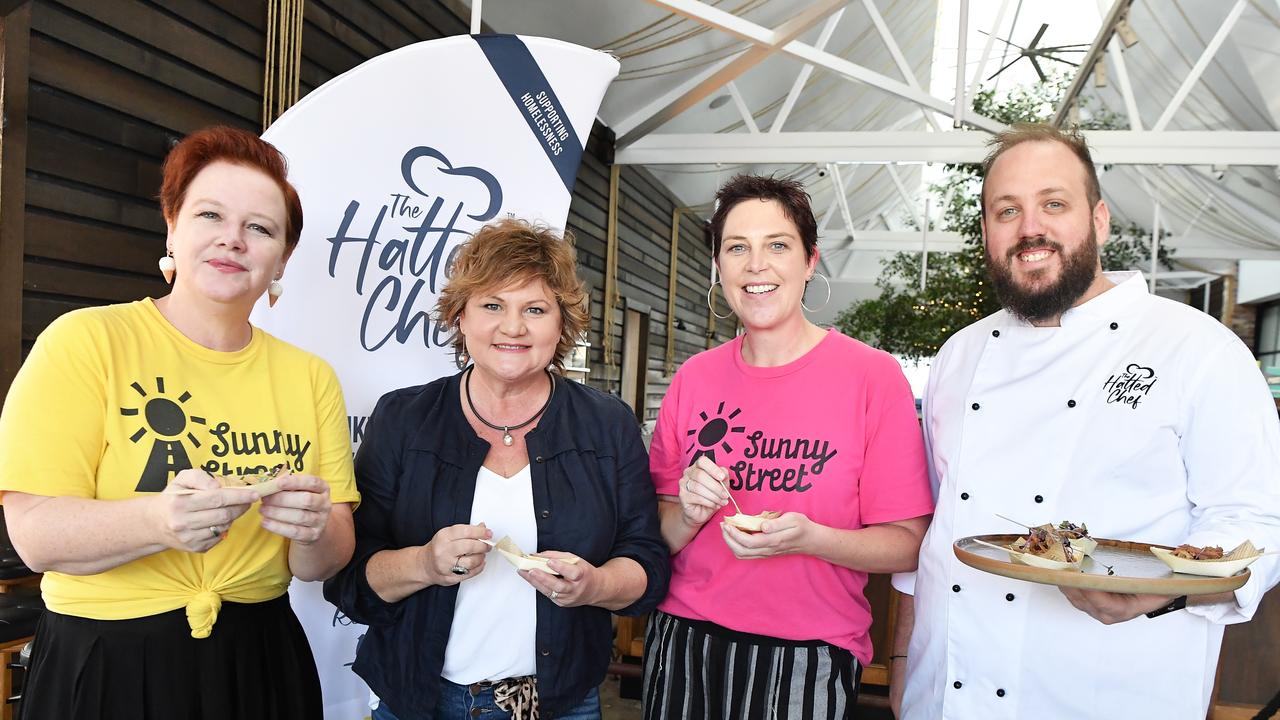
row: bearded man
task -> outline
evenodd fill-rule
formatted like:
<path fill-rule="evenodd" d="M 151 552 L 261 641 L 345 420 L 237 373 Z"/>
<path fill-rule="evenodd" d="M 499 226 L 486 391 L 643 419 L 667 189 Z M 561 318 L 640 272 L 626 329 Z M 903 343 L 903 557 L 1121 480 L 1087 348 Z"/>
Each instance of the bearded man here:
<path fill-rule="evenodd" d="M 902 596 L 893 657 L 895 710 L 906 719 L 1114 718 L 1118 717 L 1205 718 L 1225 624 L 1247 621 L 1280 575 L 1275 556 L 1257 561 L 1247 584 L 1232 593 L 1177 598 L 1062 589 L 990 575 L 959 563 L 950 547 L 957 537 L 1013 530 L 996 513 L 1033 524 L 1064 521 L 1085 522 L 1094 536 L 1167 544 L 1280 546 L 1280 421 L 1253 356 L 1233 333 L 1205 313 L 1149 293 L 1140 273 L 1103 273 L 1098 251 L 1109 235 L 1110 218 L 1084 138 L 1044 125 L 1020 125 L 995 137 L 983 170 L 982 225 L 989 273 L 1003 310 L 958 332 L 943 346 L 931 368 L 922 420 L 937 511 L 923 545 L 917 574 L 894 577 Z"/>

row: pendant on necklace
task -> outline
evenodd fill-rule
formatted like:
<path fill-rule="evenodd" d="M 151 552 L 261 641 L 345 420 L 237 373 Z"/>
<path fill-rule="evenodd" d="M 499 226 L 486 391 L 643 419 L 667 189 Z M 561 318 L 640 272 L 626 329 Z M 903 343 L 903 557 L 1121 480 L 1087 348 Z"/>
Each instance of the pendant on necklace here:
<path fill-rule="evenodd" d="M 505 446 L 511 446 L 513 443 L 513 438 L 505 427 L 504 429 L 502 441 Z"/>

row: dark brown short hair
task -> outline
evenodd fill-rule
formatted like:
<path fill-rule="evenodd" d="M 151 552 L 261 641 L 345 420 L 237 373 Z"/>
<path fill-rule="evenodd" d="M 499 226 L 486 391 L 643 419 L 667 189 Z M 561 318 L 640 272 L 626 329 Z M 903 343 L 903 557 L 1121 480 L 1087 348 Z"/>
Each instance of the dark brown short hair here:
<path fill-rule="evenodd" d="M 298 194 L 287 178 L 287 160 L 274 146 L 248 131 L 226 126 L 214 126 L 194 132 L 175 145 L 164 161 L 160 199 L 163 216 L 172 225 L 184 201 L 187 189 L 198 173 L 211 163 L 222 161 L 244 166 L 261 171 L 272 179 L 281 190 L 286 208 L 286 225 L 285 229 L 286 253 L 291 252 L 299 240 L 303 225 L 303 212 Z"/>
<path fill-rule="evenodd" d="M 732 178 L 719 189 L 716 195 L 717 206 L 711 220 L 710 239 L 713 256 L 718 256 L 722 244 L 724 224 L 730 211 L 745 200 L 773 200 L 778 202 L 787 218 L 797 227 L 806 255 L 806 260 L 812 259 L 817 250 L 817 223 L 811 207 L 810 197 L 802 184 L 794 180 L 754 175 L 741 174 Z"/>
<path fill-rule="evenodd" d="M 471 297 L 486 290 L 542 280 L 556 299 L 561 315 L 561 335 L 556 347 L 552 365 L 563 371 L 565 358 L 586 329 L 589 321 L 584 282 L 576 275 L 576 253 L 569 233 L 563 237 L 546 227 L 515 219 L 506 219 L 484 226 L 461 247 L 452 266 L 449 280 L 439 295 L 436 307 L 439 322 L 454 327 Z M 460 357 L 465 356 L 465 339 L 456 330 L 451 340 L 455 353 Z"/>
<path fill-rule="evenodd" d="M 981 198 L 981 208 L 984 215 L 986 211 L 985 202 L 985 187 L 986 179 L 994 163 L 1003 153 L 1020 144 L 1027 142 L 1056 142 L 1065 146 L 1075 154 L 1085 169 L 1086 177 L 1085 185 L 1086 197 L 1091 211 L 1101 199 L 1101 189 L 1089 147 L 1083 135 L 1073 130 L 1065 131 L 1047 123 L 1015 123 L 1008 129 L 993 136 L 987 143 L 990 151 L 982 163 L 983 184 Z"/>

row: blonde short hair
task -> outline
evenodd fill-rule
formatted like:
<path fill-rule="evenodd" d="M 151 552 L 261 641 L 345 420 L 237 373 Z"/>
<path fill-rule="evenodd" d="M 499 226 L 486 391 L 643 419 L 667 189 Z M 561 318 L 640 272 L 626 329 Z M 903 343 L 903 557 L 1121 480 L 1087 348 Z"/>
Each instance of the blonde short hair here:
<path fill-rule="evenodd" d="M 470 298 L 481 292 L 541 280 L 555 298 L 561 314 L 561 335 L 557 343 L 552 363 L 557 370 L 563 371 L 565 359 L 588 326 L 585 285 L 576 273 L 576 253 L 568 233 L 563 237 L 546 227 L 515 219 L 506 219 L 486 225 L 461 247 L 452 267 L 450 276 L 437 301 L 436 309 L 440 323 L 455 327 Z M 450 342 L 459 358 L 465 356 L 465 338 L 456 330 Z"/>

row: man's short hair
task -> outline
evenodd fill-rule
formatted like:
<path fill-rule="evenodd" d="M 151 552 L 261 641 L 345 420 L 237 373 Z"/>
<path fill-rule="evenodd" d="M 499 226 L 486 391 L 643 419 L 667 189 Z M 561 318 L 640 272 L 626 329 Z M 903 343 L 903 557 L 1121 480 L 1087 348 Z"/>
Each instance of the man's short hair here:
<path fill-rule="evenodd" d="M 982 212 L 985 216 L 985 183 L 991 169 L 995 162 L 1003 153 L 1020 144 L 1027 142 L 1056 142 L 1065 146 L 1075 154 L 1085 169 L 1085 186 L 1086 195 L 1091 211 L 1101 199 L 1101 191 L 1095 166 L 1085 138 L 1075 130 L 1065 131 L 1047 123 L 1015 123 L 1008 129 L 993 136 L 987 143 L 990 150 L 982 165 L 983 182 L 981 200 Z"/>

